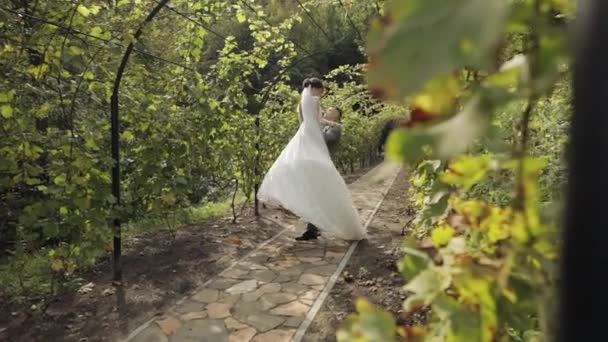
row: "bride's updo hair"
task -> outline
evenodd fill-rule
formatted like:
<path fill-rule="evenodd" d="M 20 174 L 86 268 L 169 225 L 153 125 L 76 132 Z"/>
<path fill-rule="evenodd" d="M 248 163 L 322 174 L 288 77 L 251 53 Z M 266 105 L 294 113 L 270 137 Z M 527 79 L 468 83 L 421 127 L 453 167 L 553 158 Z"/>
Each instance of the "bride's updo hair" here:
<path fill-rule="evenodd" d="M 323 82 L 318 78 L 314 77 L 312 78 L 308 78 L 303 81 L 303 88 L 312 87 L 310 88 L 320 89 L 324 89 L 324 87 Z"/>

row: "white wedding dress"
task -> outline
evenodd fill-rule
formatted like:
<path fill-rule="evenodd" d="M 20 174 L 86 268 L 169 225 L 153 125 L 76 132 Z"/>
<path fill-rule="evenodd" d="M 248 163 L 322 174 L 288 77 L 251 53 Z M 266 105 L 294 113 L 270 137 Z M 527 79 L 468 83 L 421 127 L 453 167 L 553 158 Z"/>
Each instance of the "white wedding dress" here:
<path fill-rule="evenodd" d="M 311 94 L 309 87 L 302 92 L 301 107 L 303 122 L 297 132 L 274 163 L 266 175 L 258 192 L 258 199 L 270 205 L 281 206 L 297 215 L 305 221 L 313 224 L 323 231 L 345 240 L 361 240 L 367 236 L 358 214 L 354 207 L 350 193 L 344 180 L 335 167 L 332 161 L 321 131 L 318 119 L 320 111 L 319 99 Z"/>

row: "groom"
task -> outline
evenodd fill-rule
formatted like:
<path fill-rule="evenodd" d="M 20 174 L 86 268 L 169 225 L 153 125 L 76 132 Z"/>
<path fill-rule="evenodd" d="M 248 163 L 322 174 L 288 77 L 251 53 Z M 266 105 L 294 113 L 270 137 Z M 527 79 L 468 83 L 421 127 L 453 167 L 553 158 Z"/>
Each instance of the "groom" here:
<path fill-rule="evenodd" d="M 322 125 L 321 128 L 325 142 L 327 146 L 333 161 L 335 161 L 337 150 L 341 136 L 341 126 L 342 110 L 336 107 L 330 107 L 323 113 L 323 117 L 331 123 Z M 297 241 L 306 241 L 316 239 L 320 234 L 319 229 L 309 222 L 306 231 L 301 236 L 296 238 Z"/>

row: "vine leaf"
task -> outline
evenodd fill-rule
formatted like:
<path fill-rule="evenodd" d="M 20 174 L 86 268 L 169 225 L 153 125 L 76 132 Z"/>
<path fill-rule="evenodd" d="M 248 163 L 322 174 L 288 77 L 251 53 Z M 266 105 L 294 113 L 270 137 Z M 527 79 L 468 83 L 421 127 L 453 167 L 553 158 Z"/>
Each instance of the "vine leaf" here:
<path fill-rule="evenodd" d="M 417 91 L 430 79 L 435 75 L 446 74 L 463 67 L 484 68 L 490 63 L 491 52 L 501 38 L 508 11 L 509 2 L 502 0 L 454 0 L 447 2 L 440 0 L 411 0 L 409 1 L 391 1 L 387 8 L 387 15 L 372 24 L 369 37 L 368 52 L 370 59 L 368 78 L 370 88 L 378 98 L 400 99 Z"/>
<path fill-rule="evenodd" d="M 462 111 L 448 120 L 427 128 L 416 128 L 409 130 L 402 129 L 396 130 L 389 136 L 386 149 L 389 158 L 403 162 L 413 163 L 419 160 L 424 154 L 424 147 L 427 146 L 431 147 L 431 154 L 438 159 L 445 160 L 457 154 L 465 151 L 474 143 L 477 138 L 481 137 L 488 127 L 489 121 L 488 116 L 483 114 L 481 102 L 481 98 L 479 95 L 472 98 Z"/>

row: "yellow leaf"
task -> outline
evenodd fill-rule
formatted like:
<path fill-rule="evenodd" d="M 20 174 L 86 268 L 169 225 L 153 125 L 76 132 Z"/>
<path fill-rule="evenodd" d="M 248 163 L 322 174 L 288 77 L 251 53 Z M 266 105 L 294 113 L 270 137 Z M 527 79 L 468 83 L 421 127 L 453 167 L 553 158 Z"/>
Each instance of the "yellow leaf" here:
<path fill-rule="evenodd" d="M 63 263 L 64 262 L 60 259 L 54 259 L 51 264 L 51 269 L 56 272 L 58 272 L 62 270 L 64 266 Z"/>
<path fill-rule="evenodd" d="M 445 224 L 435 229 L 431 232 L 431 238 L 436 247 L 440 247 L 446 245 L 451 239 L 454 236 L 455 232 L 454 228 L 446 224 Z"/>
<path fill-rule="evenodd" d="M 454 108 L 455 100 L 459 93 L 460 87 L 458 79 L 454 76 L 450 74 L 434 78 L 426 83 L 422 91 L 411 98 L 411 102 L 412 106 L 418 107 L 429 113 L 436 114 L 446 114 Z"/>
<path fill-rule="evenodd" d="M 100 6 L 96 5 L 92 5 L 89 9 L 90 13 L 94 15 L 99 13 L 99 12 L 101 8 Z"/>
<path fill-rule="evenodd" d="M 529 240 L 529 235 L 527 230 L 525 226 L 525 221 L 522 213 L 517 211 L 512 218 L 511 225 L 511 234 L 516 241 L 520 243 L 525 243 Z"/>
<path fill-rule="evenodd" d="M 97 37 L 102 35 L 102 29 L 99 27 L 93 27 L 90 32 L 90 34 Z"/>
<path fill-rule="evenodd" d="M 70 46 L 69 50 L 73 55 L 77 56 L 82 54 L 82 49 L 79 48 L 81 47 L 74 46 Z"/>
<path fill-rule="evenodd" d="M 49 69 L 49 67 L 47 64 L 43 64 L 39 66 L 32 66 L 27 70 L 30 75 L 36 80 L 40 79 Z"/>
<path fill-rule="evenodd" d="M 373 311 L 374 309 L 372 305 L 367 301 L 363 299 L 359 298 L 355 303 L 355 307 L 356 305 L 357 312 L 362 313 L 368 313 Z"/>
<path fill-rule="evenodd" d="M 42 117 L 46 116 L 50 109 L 50 107 L 49 103 L 44 103 L 43 105 L 39 107 L 36 111 L 36 116 L 38 117 Z"/>
<path fill-rule="evenodd" d="M 91 11 L 86 7 L 82 5 L 79 5 L 77 8 L 78 14 L 79 12 L 82 16 L 87 17 L 90 15 Z"/>

